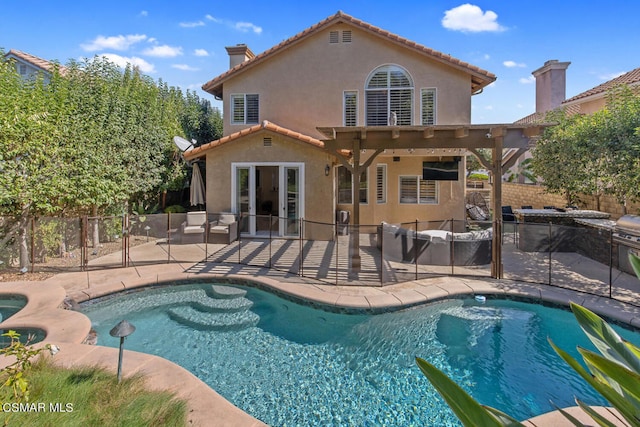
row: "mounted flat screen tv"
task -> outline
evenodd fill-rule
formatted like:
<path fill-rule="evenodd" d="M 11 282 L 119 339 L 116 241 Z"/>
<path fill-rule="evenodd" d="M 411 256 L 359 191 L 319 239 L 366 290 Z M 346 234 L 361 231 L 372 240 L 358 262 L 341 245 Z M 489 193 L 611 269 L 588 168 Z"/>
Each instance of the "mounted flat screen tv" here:
<path fill-rule="evenodd" d="M 458 174 L 459 159 L 455 157 L 453 161 L 423 162 L 423 180 L 451 181 L 455 181 L 459 179 Z"/>

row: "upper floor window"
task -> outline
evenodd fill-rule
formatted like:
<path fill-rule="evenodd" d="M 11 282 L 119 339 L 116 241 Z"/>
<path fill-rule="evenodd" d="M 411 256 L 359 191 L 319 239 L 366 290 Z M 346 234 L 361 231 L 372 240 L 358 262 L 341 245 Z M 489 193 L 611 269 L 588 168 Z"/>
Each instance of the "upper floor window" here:
<path fill-rule="evenodd" d="M 395 65 L 387 65 L 377 68 L 370 76 L 366 85 L 366 126 L 411 125 L 413 108 L 413 81 L 405 69 Z"/>
<path fill-rule="evenodd" d="M 27 66 L 24 64 L 19 64 L 19 71 L 20 75 L 26 75 L 27 73 Z"/>
<path fill-rule="evenodd" d="M 257 124 L 259 121 L 259 94 L 231 94 L 231 124 Z"/>
<path fill-rule="evenodd" d="M 422 88 L 421 91 L 421 124 L 425 126 L 432 125 L 436 124 L 436 88 Z"/>
<path fill-rule="evenodd" d="M 357 91 L 344 91 L 344 126 L 357 126 Z"/>

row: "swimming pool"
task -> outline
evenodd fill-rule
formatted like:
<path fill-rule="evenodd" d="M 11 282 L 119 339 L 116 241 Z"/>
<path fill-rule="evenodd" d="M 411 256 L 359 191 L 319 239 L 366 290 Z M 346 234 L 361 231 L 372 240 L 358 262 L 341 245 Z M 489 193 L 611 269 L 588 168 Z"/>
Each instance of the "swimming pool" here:
<path fill-rule="evenodd" d="M 136 326 L 136 332 L 127 339 L 125 348 L 162 356 L 189 370 L 238 407 L 270 425 L 355 425 L 359 426 L 460 425 L 445 404 L 416 366 L 414 356 L 420 356 L 435 364 L 482 403 L 496 407 L 520 419 L 528 418 L 554 409 L 549 400 L 560 406 L 573 406 L 575 395 L 592 404 L 605 403 L 555 355 L 546 340 L 549 335 L 554 342 L 577 358 L 576 345 L 592 348 L 570 312 L 541 305 L 505 300 L 488 300 L 484 305 L 472 300 L 449 300 L 404 311 L 374 315 L 332 313 L 297 304 L 261 290 L 196 284 L 149 290 L 115 297 L 83 306 L 98 333 L 98 344 L 117 347 L 120 342 L 107 332 L 124 317 Z M 637 344 L 640 340 L 638 333 L 616 328 L 624 337 Z"/>

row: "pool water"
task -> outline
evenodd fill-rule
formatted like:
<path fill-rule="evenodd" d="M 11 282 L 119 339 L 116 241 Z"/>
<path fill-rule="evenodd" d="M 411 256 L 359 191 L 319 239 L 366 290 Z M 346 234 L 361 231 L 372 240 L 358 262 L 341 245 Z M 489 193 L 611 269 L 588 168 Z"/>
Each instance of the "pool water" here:
<path fill-rule="evenodd" d="M 495 407 L 521 420 L 555 409 L 550 402 L 561 407 L 574 405 L 574 395 L 591 404 L 606 404 L 550 348 L 547 337 L 579 359 L 576 345 L 593 348 L 570 312 L 541 305 L 507 300 L 487 300 L 484 304 L 474 300 L 449 300 L 408 310 L 376 315 L 331 313 L 295 303 L 258 289 L 221 287 L 209 285 L 184 285 L 123 295 L 85 305 L 82 311 L 91 318 L 100 345 L 118 347 L 119 340 L 108 335 L 109 330 L 123 318 L 135 325 L 137 331 L 125 340 L 125 348 L 161 356 L 186 368 L 239 408 L 272 426 L 302 425 L 405 426 L 458 426 L 458 421 L 415 364 L 415 356 L 419 356 L 438 366 L 481 403 Z M 636 344 L 640 344 L 640 334 L 616 327 L 620 334 Z M 246 291 L 246 295 L 230 295 Z"/>
<path fill-rule="evenodd" d="M 6 294 L 4 295 L 0 295 L 0 322 L 4 321 L 25 307 L 27 301 L 26 297 L 22 295 L 12 294 Z"/>

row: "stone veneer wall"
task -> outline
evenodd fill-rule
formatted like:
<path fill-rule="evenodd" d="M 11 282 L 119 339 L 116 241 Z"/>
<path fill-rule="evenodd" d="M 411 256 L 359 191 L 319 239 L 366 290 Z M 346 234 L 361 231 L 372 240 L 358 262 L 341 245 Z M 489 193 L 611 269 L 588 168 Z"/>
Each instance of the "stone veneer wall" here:
<path fill-rule="evenodd" d="M 534 209 L 539 209 L 545 206 L 550 205 L 558 207 L 564 207 L 566 203 L 565 197 L 555 194 L 545 193 L 542 186 L 526 184 L 522 184 L 502 182 L 502 205 L 510 205 L 515 209 L 519 208 L 523 205 L 532 205 Z M 622 206 L 613 198 L 608 196 L 601 197 L 600 207 L 600 211 L 611 213 L 611 219 L 616 220 L 624 214 Z M 590 195 L 580 195 L 581 202 L 577 207 L 585 209 L 596 209 L 596 202 L 594 197 Z M 640 214 L 640 203 L 632 203 L 627 208 L 627 214 Z"/>

